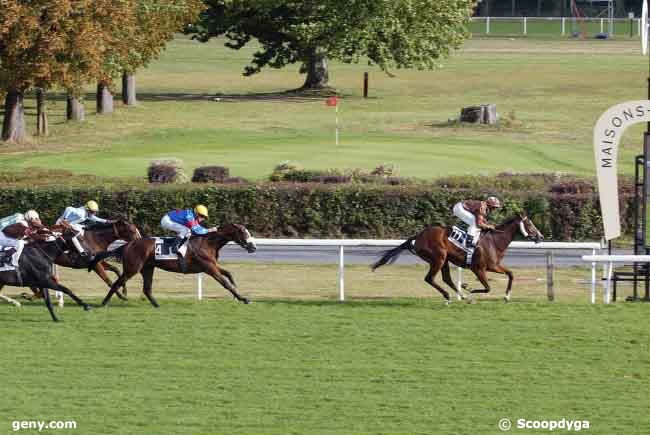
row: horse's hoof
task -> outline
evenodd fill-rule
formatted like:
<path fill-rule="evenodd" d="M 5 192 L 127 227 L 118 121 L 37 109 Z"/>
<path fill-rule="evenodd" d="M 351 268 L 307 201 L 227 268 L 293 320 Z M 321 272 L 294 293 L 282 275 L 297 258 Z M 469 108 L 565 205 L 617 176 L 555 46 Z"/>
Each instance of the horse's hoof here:
<path fill-rule="evenodd" d="M 242 298 L 241 301 L 244 304 L 250 304 L 251 302 L 250 300 L 246 298 Z"/>
<path fill-rule="evenodd" d="M 466 299 L 466 303 L 469 304 L 474 304 L 475 302 L 474 298 L 469 297 L 469 298 Z"/>
<path fill-rule="evenodd" d="M 508 303 L 510 302 L 510 298 L 506 297 L 504 297 L 504 303 Z"/>
<path fill-rule="evenodd" d="M 88 304 L 85 304 L 84 303 L 83 308 L 86 311 L 90 311 L 92 308 L 92 306 Z"/>
<path fill-rule="evenodd" d="M 461 283 L 461 288 L 467 290 L 468 290 L 469 287 L 467 283 L 463 283 L 462 285 Z"/>

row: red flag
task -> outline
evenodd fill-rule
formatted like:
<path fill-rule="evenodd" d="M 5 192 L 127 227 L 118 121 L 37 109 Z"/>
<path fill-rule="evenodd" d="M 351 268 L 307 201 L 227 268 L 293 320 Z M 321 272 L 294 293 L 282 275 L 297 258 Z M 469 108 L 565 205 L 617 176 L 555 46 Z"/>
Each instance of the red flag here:
<path fill-rule="evenodd" d="M 333 97 L 328 97 L 326 100 L 326 105 L 329 106 L 337 106 L 338 99 L 337 96 L 331 96 Z"/>

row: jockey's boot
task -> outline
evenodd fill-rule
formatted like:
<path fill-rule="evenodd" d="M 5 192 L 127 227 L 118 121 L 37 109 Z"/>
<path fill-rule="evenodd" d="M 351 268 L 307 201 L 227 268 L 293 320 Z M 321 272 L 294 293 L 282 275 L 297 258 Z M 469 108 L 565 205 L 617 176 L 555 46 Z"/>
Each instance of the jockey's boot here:
<path fill-rule="evenodd" d="M 176 237 L 175 243 L 176 242 L 175 248 L 176 247 L 179 265 L 179 267 L 182 273 L 186 273 L 187 267 L 186 260 L 183 254 L 180 250 L 181 246 L 182 246 L 186 239 L 181 237 Z"/>

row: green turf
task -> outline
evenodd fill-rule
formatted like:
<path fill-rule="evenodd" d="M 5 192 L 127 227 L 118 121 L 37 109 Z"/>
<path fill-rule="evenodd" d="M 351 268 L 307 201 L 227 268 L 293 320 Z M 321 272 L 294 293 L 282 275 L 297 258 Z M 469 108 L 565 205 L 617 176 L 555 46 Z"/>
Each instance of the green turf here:
<path fill-rule="evenodd" d="M 436 300 L 400 299 L 344 303 L 323 301 L 301 302 L 265 301 L 246 306 L 229 301 L 165 301 L 158 311 L 141 300 L 85 313 L 73 305 L 64 308 L 62 324 L 50 324 L 43 306 L 0 307 L 4 374 L 2 384 L 0 430 L 9 434 L 12 420 L 77 420 L 77 431 L 55 433 L 132 434 L 208 433 L 213 434 L 474 434 L 499 433 L 497 422 L 502 418 L 590 420 L 590 434 L 645 433 L 650 422 L 646 409 L 650 347 L 645 337 L 646 305 L 623 304 L 612 306 L 488 302 L 444 306 Z"/>
<path fill-rule="evenodd" d="M 322 98 L 270 98 L 265 93 L 299 87 L 302 79 L 295 67 L 266 71 L 252 78 L 241 77 L 241 70 L 253 51 L 248 48 L 238 52 L 222 48 L 217 40 L 205 45 L 185 39 L 176 39 L 158 61 L 137 75 L 141 104 L 135 108 L 118 107 L 114 115 L 94 116 L 89 100 L 87 121 L 81 124 L 63 123 L 63 101 L 50 102 L 52 135 L 31 146 L 4 145 L 0 153 L 0 164 L 11 169 L 42 165 L 107 176 L 144 176 L 149 160 L 162 157 L 176 157 L 184 160 L 188 170 L 200 165 L 213 164 L 229 166 L 233 175 L 262 180 L 282 160 L 296 160 L 308 168 L 372 168 L 388 162 L 399 167 L 401 175 L 427 178 L 457 173 L 540 172 L 558 171 L 589 175 L 594 173 L 591 135 L 596 118 L 615 102 L 645 97 L 647 62 L 640 54 L 637 41 L 588 41 L 481 39 L 471 40 L 438 71 L 399 70 L 392 78 L 371 67 L 331 62 L 331 81 L 344 97 L 341 107 L 341 146 L 334 146 L 334 109 L 326 107 Z M 500 127 L 459 126 L 447 121 L 457 117 L 461 107 L 486 102 L 496 103 L 502 119 Z M 620 160 L 623 172 L 633 172 L 632 157 L 640 151 L 641 126 L 637 126 L 624 135 Z M 362 71 L 370 70 L 370 99 L 361 98 Z M 30 131 L 34 126 L 33 103 L 28 101 Z M 220 102 L 212 101 L 216 93 L 226 94 Z"/>

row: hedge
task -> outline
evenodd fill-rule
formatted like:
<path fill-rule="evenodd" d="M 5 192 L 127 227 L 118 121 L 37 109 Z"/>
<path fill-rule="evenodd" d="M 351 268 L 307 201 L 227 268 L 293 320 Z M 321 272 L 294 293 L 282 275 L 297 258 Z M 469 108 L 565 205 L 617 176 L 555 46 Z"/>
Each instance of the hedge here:
<path fill-rule="evenodd" d="M 161 234 L 159 220 L 170 209 L 202 203 L 208 206 L 210 213 L 210 225 L 231 222 L 244 223 L 257 237 L 298 237 L 401 238 L 415 233 L 426 225 L 445 225 L 454 221 L 451 211 L 454 204 L 461 199 L 486 196 L 484 191 L 415 185 L 399 186 L 373 185 L 335 185 L 269 183 L 252 185 L 176 185 L 153 187 L 32 187 L 0 186 L 0 216 L 33 208 L 37 209 L 46 223 L 54 221 L 66 206 L 79 206 L 89 199 L 97 199 L 101 208 L 100 215 L 125 217 L 139 225 L 145 234 Z M 497 222 L 525 209 L 548 240 L 596 240 L 601 237 L 602 225 L 596 193 L 564 193 L 539 191 L 519 192 L 497 192 L 503 198 L 504 209 L 491 219 Z M 622 195 L 621 207 L 623 232 L 630 234 L 632 223 L 632 195 L 628 191 Z"/>

